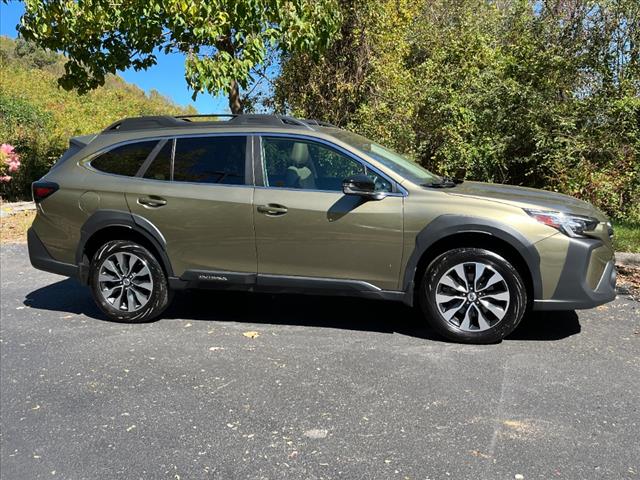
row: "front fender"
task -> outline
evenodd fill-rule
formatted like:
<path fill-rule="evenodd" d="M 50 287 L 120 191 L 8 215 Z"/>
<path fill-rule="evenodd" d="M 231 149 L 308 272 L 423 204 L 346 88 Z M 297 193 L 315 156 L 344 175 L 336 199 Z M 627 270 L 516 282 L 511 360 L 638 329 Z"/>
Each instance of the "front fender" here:
<path fill-rule="evenodd" d="M 458 234 L 471 233 L 481 233 L 498 239 L 508 244 L 520 254 L 527 266 L 531 275 L 534 298 L 541 298 L 542 292 L 542 279 L 540 269 L 540 257 L 533 243 L 528 240 L 523 234 L 510 226 L 503 223 L 483 218 L 450 214 L 438 216 L 416 235 L 415 247 L 407 262 L 402 281 L 402 288 L 408 295 L 413 296 L 414 280 L 419 261 L 428 249 L 441 240 Z"/>

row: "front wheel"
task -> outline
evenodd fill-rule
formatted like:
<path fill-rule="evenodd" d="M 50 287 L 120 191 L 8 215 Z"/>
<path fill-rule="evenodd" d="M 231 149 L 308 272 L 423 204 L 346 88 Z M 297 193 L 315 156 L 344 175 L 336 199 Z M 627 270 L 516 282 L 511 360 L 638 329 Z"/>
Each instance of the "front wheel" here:
<path fill-rule="evenodd" d="M 170 302 L 170 294 L 165 273 L 156 258 L 144 247 L 134 242 L 126 240 L 115 240 L 106 243 L 97 251 L 92 260 L 89 275 L 89 281 L 94 299 L 98 307 L 112 320 L 129 323 L 138 323 L 152 320 L 163 312 Z"/>
<path fill-rule="evenodd" d="M 526 310 L 527 300 L 526 290 L 520 274 L 505 258 L 488 250 L 475 248 L 459 248 L 445 252 L 433 260 L 426 268 L 420 287 L 420 305 L 430 325 L 442 335 L 447 338 L 458 342 L 482 344 L 498 342 L 512 332 L 519 324 Z"/>

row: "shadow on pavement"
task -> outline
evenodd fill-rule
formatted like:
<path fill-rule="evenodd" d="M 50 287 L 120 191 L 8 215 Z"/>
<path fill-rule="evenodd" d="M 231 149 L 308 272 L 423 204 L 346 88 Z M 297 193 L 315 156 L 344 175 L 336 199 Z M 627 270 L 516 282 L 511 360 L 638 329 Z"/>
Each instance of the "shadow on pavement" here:
<path fill-rule="evenodd" d="M 69 278 L 64 280 L 51 284 L 28 293 L 23 303 L 31 308 L 71 313 L 76 314 L 83 314 L 89 317 L 99 319 L 107 319 L 94 303 L 88 288 L 74 279 Z"/>
<path fill-rule="evenodd" d="M 177 292 L 172 304 L 162 316 L 163 319 L 184 319 L 208 321 L 224 321 L 333 328 L 384 333 L 394 333 L 437 341 L 443 340 L 426 325 L 419 312 L 399 303 L 342 297 L 330 297 L 282 294 L 276 295 L 228 291 L 194 290 Z M 106 318 L 93 302 L 89 289 L 73 279 L 67 279 L 32 291 L 26 296 L 24 304 L 35 309 L 82 314 L 95 319 L 106 321 Z M 526 340 L 543 341 L 558 340 L 577 334 L 581 330 L 577 314 L 573 311 L 563 312 L 532 312 L 525 318 L 520 326 L 507 340 Z"/>
<path fill-rule="evenodd" d="M 559 311 L 555 312 L 547 311 L 531 312 L 524 318 L 519 326 L 512 334 L 507 337 L 507 340 L 525 340 L 544 341 L 559 340 L 580 333 L 581 329 L 577 313 L 573 311 Z"/>

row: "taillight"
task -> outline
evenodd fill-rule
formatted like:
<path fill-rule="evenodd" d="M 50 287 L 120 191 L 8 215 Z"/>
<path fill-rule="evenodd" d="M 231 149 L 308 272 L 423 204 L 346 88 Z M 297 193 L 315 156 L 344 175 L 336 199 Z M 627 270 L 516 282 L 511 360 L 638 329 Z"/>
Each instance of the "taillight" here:
<path fill-rule="evenodd" d="M 32 189 L 33 199 L 36 204 L 40 202 L 51 195 L 59 189 L 59 185 L 57 183 L 44 181 L 37 181 L 32 183 Z"/>

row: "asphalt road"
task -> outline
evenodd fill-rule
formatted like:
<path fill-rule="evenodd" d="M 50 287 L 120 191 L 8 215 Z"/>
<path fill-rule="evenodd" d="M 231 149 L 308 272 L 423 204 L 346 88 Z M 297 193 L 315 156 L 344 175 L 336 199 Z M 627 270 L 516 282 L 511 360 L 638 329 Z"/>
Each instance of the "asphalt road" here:
<path fill-rule="evenodd" d="M 1 479 L 71 478 L 230 479 L 486 479 L 635 479 L 640 477 L 640 304 L 623 295 L 607 306 L 589 311 L 531 315 L 509 339 L 492 346 L 465 346 L 440 341 L 411 309 L 392 303 L 334 298 L 196 292 L 179 294 L 164 319 L 150 324 L 129 326 L 105 321 L 91 301 L 88 290 L 74 281 L 31 269 L 24 245 L 1 246 Z M 242 334 L 249 331 L 259 332 L 253 340 Z"/>

